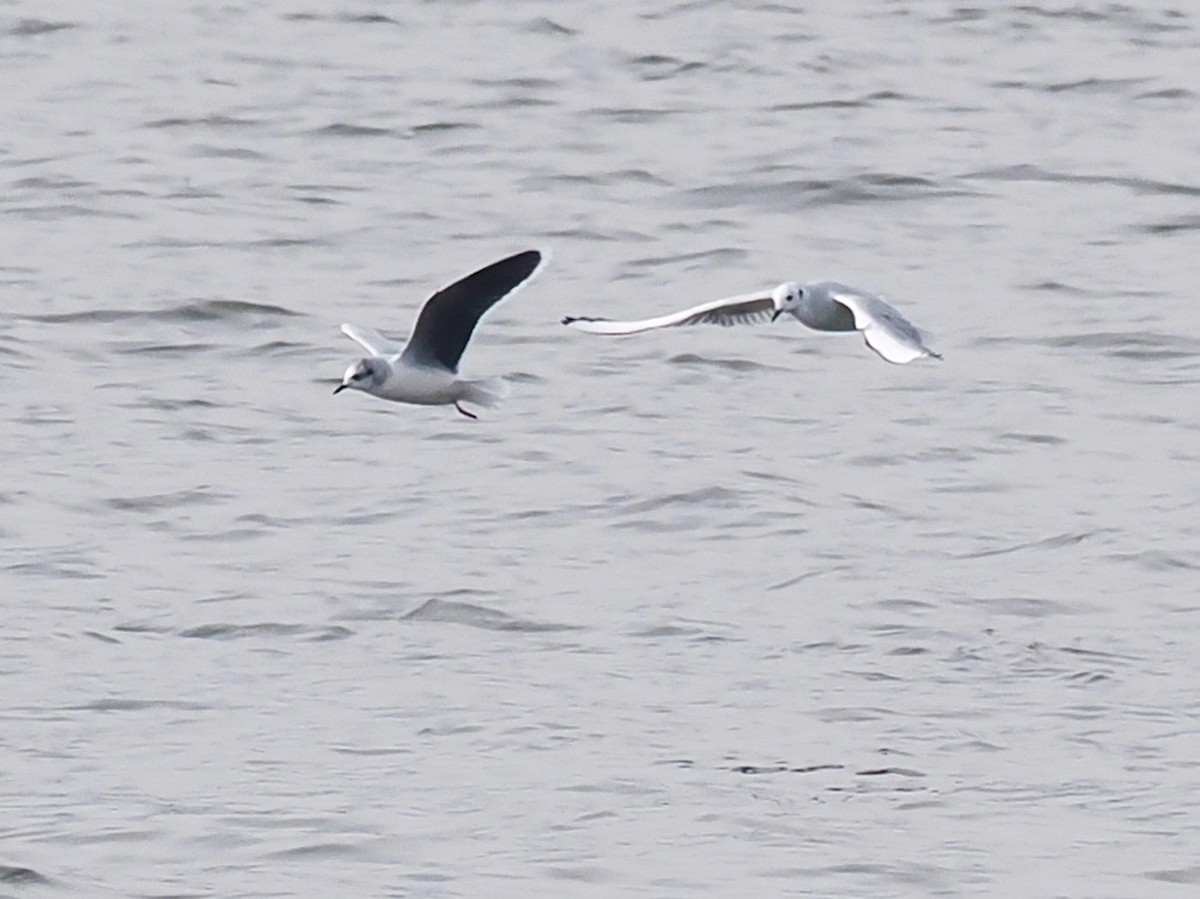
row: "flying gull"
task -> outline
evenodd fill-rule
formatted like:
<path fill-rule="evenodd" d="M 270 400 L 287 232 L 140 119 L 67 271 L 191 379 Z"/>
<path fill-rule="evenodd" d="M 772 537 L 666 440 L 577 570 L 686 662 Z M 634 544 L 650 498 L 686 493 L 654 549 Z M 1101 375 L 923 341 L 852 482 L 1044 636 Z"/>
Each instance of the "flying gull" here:
<path fill-rule="evenodd" d="M 507 392 L 502 379 L 464 380 L 457 377 L 459 361 L 482 314 L 536 273 L 543 259 L 541 252 L 528 250 L 493 263 L 458 280 L 432 295 L 422 308 L 407 344 L 402 347 L 369 328 L 347 323 L 341 325 L 341 331 L 366 349 L 370 355 L 349 367 L 334 394 L 350 387 L 386 400 L 425 405 L 453 404 L 461 414 L 474 419 L 478 416 L 459 405 L 463 402 L 489 407 L 496 405 Z"/>
<path fill-rule="evenodd" d="M 785 282 L 769 292 L 765 291 L 715 300 L 673 313 L 636 321 L 614 321 L 602 318 L 569 316 L 562 319 L 563 324 L 584 332 L 608 335 L 625 335 L 663 328 L 704 324 L 732 325 L 777 319 L 788 312 L 804 325 L 819 331 L 861 331 L 868 347 L 888 362 L 902 364 L 924 357 L 942 359 L 940 355 L 926 346 L 920 332 L 880 296 L 836 282 L 818 281 L 804 284 Z"/>

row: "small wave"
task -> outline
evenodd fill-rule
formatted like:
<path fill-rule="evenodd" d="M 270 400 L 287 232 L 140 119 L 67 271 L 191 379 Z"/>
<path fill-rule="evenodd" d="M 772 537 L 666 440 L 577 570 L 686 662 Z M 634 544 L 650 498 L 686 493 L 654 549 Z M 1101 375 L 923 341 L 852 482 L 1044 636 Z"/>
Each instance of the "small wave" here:
<path fill-rule="evenodd" d="M 472 603 L 435 598 L 427 600 L 418 607 L 400 616 L 402 621 L 453 623 L 492 631 L 545 632 L 575 629 L 570 626 L 535 622 L 517 618 L 501 611 Z"/>
<path fill-rule="evenodd" d="M 291 356 L 305 354 L 311 351 L 311 346 L 300 343 L 279 340 L 275 340 L 242 349 L 232 351 L 228 354 L 233 356 L 251 358 L 259 358 L 265 356 Z"/>
<path fill-rule="evenodd" d="M 533 34 L 567 37 L 573 36 L 579 32 L 549 18 L 543 17 L 532 20 L 528 25 L 526 30 Z"/>
<path fill-rule="evenodd" d="M 1099 174 L 1081 174 L 1053 171 L 1031 164 L 1024 163 L 972 171 L 960 177 L 972 179 L 1018 182 L 1022 181 L 1110 185 L 1123 187 L 1139 193 L 1190 196 L 1200 196 L 1200 186 L 1142 178 Z"/>
<path fill-rule="evenodd" d="M 349 24 L 392 25 L 400 25 L 400 21 L 384 14 L 378 13 L 366 13 L 364 14 L 343 14 L 338 16 L 336 20 Z"/>
<path fill-rule="evenodd" d="M 738 372 L 779 370 L 755 360 L 732 358 L 710 358 L 691 353 L 683 353 L 670 357 L 666 360 L 669 364 L 684 365 L 692 367 L 705 367 L 716 368 Z"/>
<path fill-rule="evenodd" d="M 724 208 L 748 206 L 777 210 L 942 198 L 973 195 L 970 191 L 955 187 L 948 187 L 926 178 L 889 173 L 868 173 L 835 181 L 795 179 L 779 182 L 764 182 L 759 179 L 687 190 L 681 196 L 684 204 L 709 208 Z"/>
<path fill-rule="evenodd" d="M 76 203 L 55 203 L 18 207 L 8 207 L 4 210 L 7 215 L 20 217 L 27 220 L 38 221 L 56 221 L 67 219 L 90 217 L 97 218 L 132 220 L 138 217 L 133 214 L 83 205 Z"/>
<path fill-rule="evenodd" d="M 1080 287 L 1053 280 L 1048 280 L 1030 284 L 1020 285 L 1022 289 L 1036 291 L 1060 293 L 1072 296 L 1092 296 L 1093 292 Z"/>
<path fill-rule="evenodd" d="M 50 882 L 45 876 L 29 868 L 0 864 L 0 883 L 14 885 L 46 884 Z"/>
<path fill-rule="evenodd" d="M 1145 876 L 1150 879 L 1173 884 L 1187 884 L 1200 885 L 1200 864 L 1189 868 L 1165 869 L 1146 872 Z"/>
<path fill-rule="evenodd" d="M 191 701 L 152 699 L 147 700 L 136 699 L 106 698 L 66 708 L 77 711 L 139 711 L 155 709 L 167 709 L 191 711 L 199 711 L 211 709 L 210 705 Z"/>
<path fill-rule="evenodd" d="M 713 485 L 690 491 L 669 494 L 631 502 L 625 501 L 624 508 L 615 509 L 618 515 L 639 515 L 665 508 L 676 507 L 702 506 L 708 508 L 735 508 L 740 506 L 743 496 L 742 492 L 718 485 Z"/>
<path fill-rule="evenodd" d="M 7 357 L 14 360 L 28 360 L 32 358 L 30 354 L 18 349 L 0 344 L 0 357 Z"/>
<path fill-rule="evenodd" d="M 79 27 L 75 23 L 59 21 L 55 22 L 30 18 L 19 20 L 13 27 L 8 30 L 8 35 L 25 37 L 41 35 Z"/>
<path fill-rule="evenodd" d="M 960 555 L 958 558 L 968 559 L 985 558 L 1030 550 L 1057 549 L 1078 544 L 1103 532 L 1098 530 L 1078 533 L 1065 533 L 1037 540 L 1023 542 L 1013 545 L 997 548 L 984 550 Z"/>
<path fill-rule="evenodd" d="M 684 271 L 701 268 L 710 268 L 712 263 L 725 264 L 741 261 L 749 257 L 749 252 L 742 248 L 728 247 L 721 247 L 700 252 L 632 259 L 625 263 L 626 268 L 639 269 L 653 269 L 662 266 L 678 267 L 682 265 Z"/>
<path fill-rule="evenodd" d="M 1087 78 L 1074 81 L 1059 82 L 1003 81 L 994 83 L 993 87 L 1003 89 L 1014 89 L 1038 91 L 1050 94 L 1067 93 L 1120 93 L 1130 88 L 1144 83 L 1150 79 L 1143 78 Z"/>
<path fill-rule="evenodd" d="M 323 246 L 328 244 L 327 239 L 314 237 L 307 238 L 285 237 L 276 237 L 274 238 L 263 238 L 247 242 L 241 245 L 248 248 L 275 249 L 285 249 L 299 247 L 306 247 Z"/>
<path fill-rule="evenodd" d="M 893 91 L 886 90 L 875 92 L 861 97 L 853 98 L 831 98 L 823 100 L 779 104 L 768 108 L 773 112 L 794 112 L 812 110 L 829 109 L 867 108 L 887 102 L 909 100 L 910 96 Z"/>
<path fill-rule="evenodd" d="M 1077 612 L 1078 609 L 1060 601 L 1041 597 L 1018 596 L 988 598 L 986 602 L 989 613 L 1012 616 L 1019 618 L 1038 619 L 1058 615 L 1067 615 Z"/>
<path fill-rule="evenodd" d="M 292 317 L 300 314 L 282 307 L 245 301 L 213 299 L 189 302 L 162 310 L 137 310 L 103 309 L 79 312 L 28 316 L 27 320 L 51 324 L 80 323 L 98 323 L 102 324 L 126 321 L 194 322 L 220 320 L 236 321 L 248 317 Z"/>
<path fill-rule="evenodd" d="M 1179 556 L 1156 550 L 1149 550 L 1136 553 L 1115 554 L 1112 558 L 1121 561 L 1129 561 L 1146 570 L 1153 571 L 1200 570 L 1200 561 L 1190 561 Z"/>
<path fill-rule="evenodd" d="M 477 124 L 465 122 L 445 121 L 435 121 L 414 126 L 410 129 L 412 134 L 416 135 L 435 134 L 446 132 L 465 130 L 473 130 L 482 127 Z"/>
<path fill-rule="evenodd" d="M 216 114 L 197 117 L 169 117 L 145 122 L 142 127 L 153 129 L 191 128 L 196 127 L 220 130 L 245 128 L 258 125 L 262 123 L 261 119 L 240 118 Z"/>
<path fill-rule="evenodd" d="M 833 771 L 844 770 L 846 766 L 839 764 L 821 764 L 802 766 L 796 766 L 785 763 L 776 763 L 774 764 L 739 764 L 731 766 L 728 770 L 734 773 L 753 776 L 789 773 L 808 774 L 826 771 Z"/>
<path fill-rule="evenodd" d="M 1051 347 L 1097 351 L 1113 357 L 1141 360 L 1158 360 L 1194 357 L 1200 350 L 1200 340 L 1184 335 L 1168 334 L 1149 332 L 1096 332 L 1047 338 L 1039 342 Z"/>
<path fill-rule="evenodd" d="M 97 566 L 90 560 L 73 553 L 58 553 L 49 558 L 17 563 L 6 566 L 3 570 L 12 574 L 68 580 L 92 580 L 101 578 L 105 575 L 94 570 Z"/>
<path fill-rule="evenodd" d="M 14 189 L 25 189 L 42 191 L 49 190 L 57 190 L 75 192 L 96 187 L 94 182 L 83 181 L 65 176 L 33 176 L 15 180 L 10 187 Z"/>
<path fill-rule="evenodd" d="M 649 172 L 639 169 L 625 169 L 607 172 L 597 172 L 582 174 L 559 173 L 547 175 L 540 174 L 524 177 L 517 183 L 522 190 L 532 190 L 549 189 L 566 185 L 578 185 L 611 188 L 629 187 L 635 190 L 646 186 L 661 187 L 671 187 L 669 182 Z"/>
<path fill-rule="evenodd" d="M 1138 95 L 1138 99 L 1155 100 L 1172 100 L 1193 101 L 1196 97 L 1195 92 L 1185 88 L 1165 88 L 1160 90 L 1150 91 Z"/>
<path fill-rule="evenodd" d="M 350 842 L 342 843 L 327 841 L 319 841 L 300 846 L 266 852 L 262 857 L 266 859 L 287 861 L 304 860 L 350 859 L 360 854 L 360 848 L 355 844 Z"/>
<path fill-rule="evenodd" d="M 394 133 L 391 129 L 371 126 L 356 125 L 347 123 L 337 122 L 314 130 L 310 133 L 320 136 L 352 138 L 357 137 L 377 137 L 388 136 Z"/>
<path fill-rule="evenodd" d="M 659 107 L 599 107 L 589 110 L 589 114 L 607 121 L 623 124 L 652 124 L 657 123 L 664 119 L 688 113 L 692 110 L 681 108 Z"/>
<path fill-rule="evenodd" d="M 1018 442 L 1045 445 L 1061 445 L 1069 442 L 1064 438 L 1054 435 L 1017 432 L 1008 432 L 999 435 L 997 439 Z"/>
<path fill-rule="evenodd" d="M 508 96 L 501 99 L 472 104 L 469 108 L 485 110 L 511 110 L 515 111 L 530 108 L 546 107 L 555 105 L 554 100 L 531 96 L 521 96 Z"/>
<path fill-rule="evenodd" d="M 703 62 L 683 60 L 675 57 L 655 54 L 627 58 L 626 64 L 637 72 L 642 81 L 651 82 L 665 80 L 683 74 L 707 68 Z"/>
<path fill-rule="evenodd" d="M 1200 230 L 1200 215 L 1186 215 L 1173 220 L 1137 226 L 1134 227 L 1138 232 L 1154 235 L 1169 235 Z"/>
<path fill-rule="evenodd" d="M 212 492 L 207 488 L 180 491 L 169 493 L 148 495 L 137 497 L 116 497 L 108 499 L 104 503 L 108 508 L 119 511 L 135 511 L 140 512 L 179 508 L 187 506 L 203 505 L 228 500 L 231 495 Z"/>
<path fill-rule="evenodd" d="M 203 158 L 230 159 L 253 161 L 269 161 L 271 157 L 261 152 L 244 147 L 232 146 L 228 147 L 202 144 L 191 148 L 192 155 Z"/>
<path fill-rule="evenodd" d="M 197 343 L 175 344 L 149 343 L 138 343 L 115 348 L 115 352 L 121 355 L 135 355 L 139 356 L 150 355 L 174 358 L 185 358 L 192 355 L 209 353 L 218 348 L 212 344 Z"/>
<path fill-rule="evenodd" d="M 180 631 L 179 636 L 186 638 L 228 640 L 265 637 L 301 637 L 313 642 L 319 642 L 344 639 L 353 635 L 353 630 L 340 626 L 321 626 L 299 625 L 268 622 L 244 625 L 221 623 L 202 625 Z"/>
<path fill-rule="evenodd" d="M 841 565 L 831 567 L 802 573 L 782 581 L 770 585 L 766 588 L 773 591 L 776 590 L 786 589 L 804 581 L 833 572 L 847 570 L 848 566 Z"/>
<path fill-rule="evenodd" d="M 291 12 L 281 16 L 285 21 L 304 22 L 332 22 L 344 24 L 391 25 L 400 26 L 400 21 L 381 13 L 366 13 L 362 14 L 348 13 L 342 13 L 334 15 L 324 15 L 308 12 Z"/>

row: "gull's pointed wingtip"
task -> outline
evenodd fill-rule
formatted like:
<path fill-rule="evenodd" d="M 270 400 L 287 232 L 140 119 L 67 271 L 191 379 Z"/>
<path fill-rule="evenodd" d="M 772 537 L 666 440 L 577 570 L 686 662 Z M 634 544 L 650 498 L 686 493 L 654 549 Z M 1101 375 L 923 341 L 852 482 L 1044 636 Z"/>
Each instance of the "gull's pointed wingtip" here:
<path fill-rule="evenodd" d="M 514 276 L 517 280 L 512 289 L 523 286 L 540 274 L 550 257 L 550 250 L 542 248 L 531 248 L 514 253 L 492 265 L 499 266 L 505 266 Z"/>
<path fill-rule="evenodd" d="M 531 279 L 536 276 L 545 268 L 551 257 L 551 252 L 549 248 L 539 247 L 535 247 L 524 251 L 523 255 L 527 254 L 535 257 L 534 266 L 527 279 Z"/>

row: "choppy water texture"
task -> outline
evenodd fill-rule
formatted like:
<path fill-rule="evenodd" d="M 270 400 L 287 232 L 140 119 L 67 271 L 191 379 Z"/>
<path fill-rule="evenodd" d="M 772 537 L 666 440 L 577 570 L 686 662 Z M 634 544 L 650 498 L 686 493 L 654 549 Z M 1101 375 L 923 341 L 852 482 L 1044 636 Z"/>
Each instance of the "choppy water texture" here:
<path fill-rule="evenodd" d="M 0 541 L 4 626 L 0 634 L 0 894 L 15 896 L 1181 896 L 1200 885 L 1200 598 L 1200 362 L 1198 120 L 1200 16 L 1191 3 L 497 3 L 347 4 L 325 0 L 176 4 L 25 3 L 0 6 L 0 283 Z M 514 397 L 479 420 L 330 392 L 357 350 L 336 328 L 351 319 L 402 337 L 427 293 L 461 273 L 529 245 L 554 251 L 544 275 L 489 316 L 464 360 L 469 374 L 512 376 Z M 882 292 L 931 335 L 946 362 L 889 367 L 851 335 L 817 335 L 791 323 L 601 340 L 558 327 L 563 313 L 637 317 L 786 280 L 827 278 Z"/>

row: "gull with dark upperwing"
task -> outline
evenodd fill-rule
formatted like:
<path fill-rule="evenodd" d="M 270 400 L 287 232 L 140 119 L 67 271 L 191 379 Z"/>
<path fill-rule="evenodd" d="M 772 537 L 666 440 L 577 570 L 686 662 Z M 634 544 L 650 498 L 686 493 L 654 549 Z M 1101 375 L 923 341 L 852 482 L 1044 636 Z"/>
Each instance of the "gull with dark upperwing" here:
<path fill-rule="evenodd" d="M 477 324 L 485 312 L 531 277 L 538 270 L 544 256 L 537 250 L 527 250 L 491 264 L 460 279 L 432 295 L 422 308 L 407 344 L 402 347 L 369 328 L 347 323 L 341 325 L 342 332 L 365 348 L 371 354 L 348 368 L 334 395 L 349 387 L 391 401 L 425 405 L 453 404 L 461 414 L 473 419 L 478 416 L 459 405 L 464 402 L 492 408 L 506 395 L 507 386 L 501 379 L 465 380 L 458 377 L 458 364 Z"/>
<path fill-rule="evenodd" d="M 563 324 L 588 333 L 611 335 L 625 335 L 663 328 L 705 324 L 732 325 L 777 319 L 784 314 L 790 314 L 807 327 L 821 331 L 861 331 L 868 347 L 889 363 L 904 364 L 923 357 L 942 359 L 940 355 L 927 347 L 919 330 L 880 296 L 832 281 L 817 281 L 804 284 L 789 282 L 778 285 L 774 290 L 735 296 L 712 301 L 673 313 L 635 321 L 614 321 L 602 318 L 569 316 L 562 319 Z"/>

